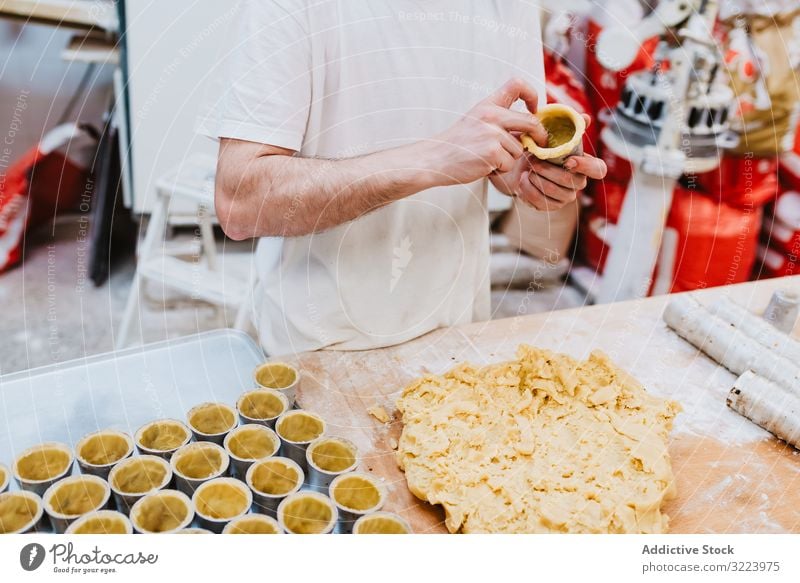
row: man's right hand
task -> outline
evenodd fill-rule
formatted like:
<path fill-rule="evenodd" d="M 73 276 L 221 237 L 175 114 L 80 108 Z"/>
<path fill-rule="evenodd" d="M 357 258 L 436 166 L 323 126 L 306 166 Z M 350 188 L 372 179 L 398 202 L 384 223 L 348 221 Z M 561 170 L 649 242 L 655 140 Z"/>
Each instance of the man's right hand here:
<path fill-rule="evenodd" d="M 518 137 L 519 133 L 529 133 L 539 145 L 547 145 L 547 132 L 535 115 L 538 102 L 537 92 L 531 85 L 520 79 L 510 80 L 494 93 L 469 110 L 460 120 L 444 132 L 424 142 L 424 146 L 430 146 L 429 162 L 433 173 L 437 174 L 437 180 L 446 184 L 467 184 L 488 176 L 494 172 L 501 173 L 510 171 L 524 154 L 524 149 Z M 524 100 L 529 113 L 510 110 L 511 106 L 519 99 Z"/>

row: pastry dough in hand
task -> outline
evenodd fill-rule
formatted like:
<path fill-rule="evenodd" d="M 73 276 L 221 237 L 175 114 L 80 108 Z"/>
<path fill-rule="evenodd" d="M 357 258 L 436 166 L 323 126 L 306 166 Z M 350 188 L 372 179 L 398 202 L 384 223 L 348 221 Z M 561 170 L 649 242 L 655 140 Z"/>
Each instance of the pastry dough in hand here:
<path fill-rule="evenodd" d="M 679 405 L 648 394 L 638 382 L 616 366 L 601 352 L 593 352 L 587 361 L 579 362 L 569 356 L 522 345 L 517 360 L 479 368 L 464 363 L 442 376 L 427 376 L 406 387 L 397 403 L 404 424 L 397 455 L 411 491 L 422 500 L 445 507 L 447 528 L 452 532 L 555 533 L 665 533 L 668 519 L 660 510 L 664 501 L 674 495 L 674 482 L 666 441 Z"/>

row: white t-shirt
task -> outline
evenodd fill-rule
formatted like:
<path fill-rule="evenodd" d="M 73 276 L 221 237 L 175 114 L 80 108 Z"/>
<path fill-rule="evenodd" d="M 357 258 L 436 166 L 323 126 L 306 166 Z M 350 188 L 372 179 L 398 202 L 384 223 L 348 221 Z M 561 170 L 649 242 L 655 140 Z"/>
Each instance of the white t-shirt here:
<path fill-rule="evenodd" d="M 361 155 L 417 141 L 443 131 L 512 76 L 523 77 L 536 86 L 544 103 L 544 80 L 538 6 L 534 1 L 506 0 L 246 0 L 238 16 L 237 33 L 225 42 L 231 44 L 225 88 L 201 118 L 200 132 L 215 137 L 230 137 L 298 150 L 301 156 L 333 159 Z M 304 237 L 260 240 L 257 251 L 259 283 L 256 299 L 260 340 L 268 354 L 284 354 L 326 347 L 353 350 L 393 345 L 442 327 L 490 318 L 489 227 L 486 200 L 486 179 L 474 183 L 427 190 L 328 231 Z M 253 213 L 271 211 L 267 204 Z"/>

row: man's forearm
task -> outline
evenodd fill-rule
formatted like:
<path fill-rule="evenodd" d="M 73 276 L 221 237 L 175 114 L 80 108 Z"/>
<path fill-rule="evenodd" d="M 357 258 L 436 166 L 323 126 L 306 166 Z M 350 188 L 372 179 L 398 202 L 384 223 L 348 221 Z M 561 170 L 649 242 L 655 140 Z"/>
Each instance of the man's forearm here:
<path fill-rule="evenodd" d="M 312 159 L 286 155 L 263 155 L 246 161 L 243 168 L 220 179 L 218 186 L 226 191 L 227 204 L 222 221 L 227 220 L 226 232 L 232 232 L 236 239 L 267 236 L 299 236 L 323 231 L 359 217 L 385 205 L 442 183 L 444 179 L 423 164 L 427 157 L 423 143 L 383 151 L 360 157 L 338 160 Z"/>
<path fill-rule="evenodd" d="M 443 132 L 414 144 L 346 160 L 303 159 L 292 155 L 292 151 L 280 147 L 229 138 L 221 140 L 215 197 L 217 214 L 225 233 L 236 239 L 267 236 L 300 236 L 322 231 L 355 219 L 385 205 L 432 187 L 459 184 L 468 184 L 494 174 L 502 175 L 522 166 L 518 162 L 525 152 L 517 134 L 528 133 L 540 144 L 547 143 L 547 132 L 534 114 L 539 96 L 525 80 L 513 78 L 470 110 Z M 527 104 L 528 112 L 515 111 L 510 108 L 520 98 Z M 503 190 L 510 193 L 515 186 L 514 181 L 503 180 Z"/>

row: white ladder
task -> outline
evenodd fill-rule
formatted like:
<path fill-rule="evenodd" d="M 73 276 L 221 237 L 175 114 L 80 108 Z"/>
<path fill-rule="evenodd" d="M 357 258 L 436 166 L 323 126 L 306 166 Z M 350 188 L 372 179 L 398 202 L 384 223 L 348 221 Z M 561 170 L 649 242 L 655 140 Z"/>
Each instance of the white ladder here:
<path fill-rule="evenodd" d="M 179 166 L 157 181 L 155 189 L 157 199 L 148 223 L 144 239 L 139 247 L 137 265 L 131 289 L 115 341 L 116 349 L 127 345 L 134 318 L 138 316 L 141 325 L 141 296 L 143 283 L 148 280 L 185 293 L 193 299 L 202 300 L 215 305 L 234 307 L 237 311 L 234 327 L 245 330 L 250 323 L 249 316 L 253 283 L 252 268 L 250 277 L 244 280 L 220 269 L 220 265 L 213 231 L 214 209 L 214 172 L 216 160 L 208 155 L 195 155 L 188 158 Z M 165 247 L 167 227 L 170 219 L 170 203 L 174 199 L 179 199 L 196 209 L 196 218 L 200 233 L 201 255 L 197 261 L 188 261 L 166 251 Z"/>

